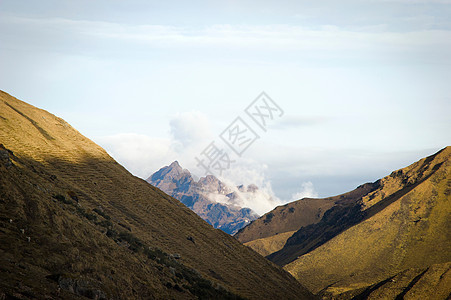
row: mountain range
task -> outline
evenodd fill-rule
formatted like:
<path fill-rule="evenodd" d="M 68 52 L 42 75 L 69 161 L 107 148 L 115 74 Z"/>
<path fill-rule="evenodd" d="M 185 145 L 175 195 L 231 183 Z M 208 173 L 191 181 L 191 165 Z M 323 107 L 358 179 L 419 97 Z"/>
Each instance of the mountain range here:
<path fill-rule="evenodd" d="M 241 198 L 246 196 L 251 198 L 258 191 L 258 187 L 252 184 L 246 187 L 242 185 L 237 187 L 233 187 L 224 183 L 214 176 L 210 175 L 203 177 L 196 181 L 187 169 L 183 169 L 176 160 L 168 166 L 163 167 L 148 178 L 147 182 L 160 189 L 169 195 L 179 200 L 189 208 L 215 228 L 220 229 L 229 234 L 234 234 L 240 229 L 259 217 L 258 215 L 249 208 L 244 208 L 240 206 Z"/>
<path fill-rule="evenodd" d="M 234 187 L 227 186 L 212 175 L 196 180 L 176 162 L 152 175 L 150 181 L 175 195 L 182 195 L 180 201 L 144 180 L 135 177 L 108 155 L 106 151 L 84 136 L 62 119 L 0 91 L 0 299 L 364 299 L 451 299 L 451 181 L 450 168 L 451 146 L 371 183 L 366 183 L 345 194 L 321 199 L 305 198 L 276 208 L 242 228 L 233 236 L 215 228 L 187 207 L 191 202 L 206 208 L 213 200 L 200 199 L 203 193 L 216 195 L 215 202 L 229 208 L 240 202 L 239 194 L 250 195 L 258 190 L 254 185 Z"/>
<path fill-rule="evenodd" d="M 214 228 L 177 200 L 139 178 L 135 177 L 108 155 L 106 151 L 84 136 L 62 119 L 17 99 L 0 90 L 0 299 L 244 299 L 310 299 L 314 296 L 288 273 L 225 233 Z"/>
<path fill-rule="evenodd" d="M 449 299 L 451 295 L 451 186 L 450 164 L 451 147 L 446 147 L 440 151 L 372 183 L 363 184 L 351 192 L 336 196 L 322 199 L 302 199 L 277 208 L 261 217 L 239 231 L 234 237 L 284 268 L 314 293 L 324 299 Z"/>

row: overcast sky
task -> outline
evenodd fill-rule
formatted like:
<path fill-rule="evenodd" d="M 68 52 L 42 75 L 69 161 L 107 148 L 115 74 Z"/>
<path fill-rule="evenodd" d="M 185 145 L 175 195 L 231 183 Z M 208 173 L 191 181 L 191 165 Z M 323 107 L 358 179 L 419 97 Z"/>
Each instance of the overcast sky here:
<path fill-rule="evenodd" d="M 260 137 L 235 162 L 223 176 L 234 184 L 255 182 L 273 193 L 281 203 L 307 195 L 329 196 L 348 191 L 365 182 L 376 180 L 450 144 L 451 132 L 451 1 L 394 0 L 308 1 L 202 1 L 47 0 L 37 1 L 2 0 L 0 4 L 0 88 L 16 97 L 64 118 L 82 133 L 98 143 L 135 175 L 146 178 L 159 168 L 176 160 L 199 176 L 203 175 L 194 158 L 213 141 L 220 141 L 219 136 L 236 117 L 240 116 L 249 123 Z M 274 119 L 265 133 L 248 119 L 244 110 L 264 90 L 284 112 L 283 116 Z"/>

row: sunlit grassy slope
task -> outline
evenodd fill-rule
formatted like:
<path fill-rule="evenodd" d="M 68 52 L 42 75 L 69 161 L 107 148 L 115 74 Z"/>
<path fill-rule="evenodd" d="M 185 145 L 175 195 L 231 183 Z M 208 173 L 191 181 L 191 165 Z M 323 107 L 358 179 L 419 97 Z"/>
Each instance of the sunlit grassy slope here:
<path fill-rule="evenodd" d="M 306 198 L 277 207 L 270 212 L 264 215 L 239 231 L 235 236 L 241 242 L 263 255 L 269 255 L 282 249 L 288 239 L 302 227 L 306 227 L 310 228 L 322 220 L 324 213 L 334 208 L 340 207 L 343 203 L 350 202 L 354 203 L 359 198 L 376 188 L 378 184 L 365 184 L 352 191 L 342 195 L 320 199 Z M 280 260 L 282 261 L 281 265 L 287 264 L 283 260 L 290 260 L 292 256 L 296 257 L 302 254 L 292 250 L 293 253 L 282 253 Z M 322 228 L 316 232 L 327 234 L 322 226 L 318 226 Z M 304 250 L 296 248 L 295 250 Z"/>
<path fill-rule="evenodd" d="M 77 298 L 83 296 L 94 299 L 110 298 L 119 299 L 183 299 L 204 298 L 297 299 L 310 298 L 311 294 L 286 272 L 221 231 L 214 229 L 179 202 L 140 179 L 133 176 L 114 160 L 100 147 L 79 133 L 63 120 L 0 91 L 0 151 L 0 297 L 63 299 Z"/>
<path fill-rule="evenodd" d="M 303 226 L 319 222 L 324 212 L 333 206 L 335 202 L 328 199 L 310 199 L 306 198 L 276 208 L 270 212 L 264 215 L 239 231 L 235 236 L 240 241 L 260 254 L 265 256 L 281 249 L 289 237 Z"/>
<path fill-rule="evenodd" d="M 412 299 L 446 299 L 451 293 L 450 277 L 451 245 L 451 187 L 450 162 L 451 148 L 447 147 L 436 154 L 423 159 L 380 180 L 378 188 L 359 199 L 353 207 L 359 208 L 354 215 L 358 219 L 358 223 L 349 227 L 343 226 L 343 230 L 315 249 L 299 257 L 284 267 L 315 293 L 319 293 L 324 296 L 336 296 L 340 294 L 345 298 L 351 298 L 358 295 L 378 299 L 394 299 L 400 295 Z M 292 236 L 291 248 L 304 247 L 309 238 L 300 231 Z M 325 224 L 324 219 L 317 224 L 324 228 L 341 227 L 340 222 L 350 222 L 345 218 L 335 218 L 336 224 Z M 285 254 L 280 250 L 279 255 Z"/>
<path fill-rule="evenodd" d="M 289 237 L 293 235 L 297 231 L 290 231 L 278 234 L 264 238 L 257 239 L 243 244 L 251 248 L 255 251 L 264 256 L 266 256 L 282 249 L 286 242 Z"/>

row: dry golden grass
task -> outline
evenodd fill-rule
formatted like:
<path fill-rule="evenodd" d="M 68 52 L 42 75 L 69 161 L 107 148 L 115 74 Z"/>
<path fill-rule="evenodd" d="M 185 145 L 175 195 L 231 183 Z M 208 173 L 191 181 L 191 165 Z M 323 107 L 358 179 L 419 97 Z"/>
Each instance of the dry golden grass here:
<path fill-rule="evenodd" d="M 451 281 L 451 263 L 444 263 L 442 264 L 436 264 L 426 268 L 411 268 L 397 274 L 388 280 L 386 280 L 378 284 L 381 286 L 370 287 L 367 292 L 367 297 L 372 300 L 381 299 L 394 299 L 402 294 L 404 299 L 423 299 L 434 300 L 447 299 L 450 293 Z M 406 289 L 412 282 L 413 284 L 410 289 Z"/>
<path fill-rule="evenodd" d="M 266 256 L 279 250 L 283 248 L 288 238 L 293 235 L 296 231 L 291 231 L 282 233 L 271 236 L 251 241 L 244 244 L 263 256 Z"/>
<path fill-rule="evenodd" d="M 13 166 L 8 167 L 7 159 L 0 164 L 0 275 L 0 290 L 10 293 L 30 294 L 40 298 L 70 298 L 76 296 L 66 291 L 57 291 L 57 285 L 45 276 L 58 274 L 69 280 L 87 280 L 110 297 L 131 299 L 146 298 L 171 299 L 194 298 L 203 292 L 229 297 L 233 294 L 250 299 L 273 298 L 310 298 L 310 294 L 287 273 L 223 232 L 214 229 L 179 202 L 140 179 L 133 176 L 114 160 L 100 147 L 74 129 L 63 120 L 0 91 L 0 143 L 13 152 L 8 155 Z M 153 258 L 148 246 L 154 251 L 158 249 L 168 254 L 179 254 L 181 258 L 176 260 L 169 257 Z"/>
<path fill-rule="evenodd" d="M 278 234 L 297 230 L 303 226 L 316 223 L 320 221 L 325 211 L 326 211 L 334 205 L 334 199 L 313 199 L 305 198 L 300 200 L 289 203 L 285 205 L 279 206 L 270 212 L 264 215 L 239 231 L 235 236 L 240 241 L 244 243 L 268 237 L 274 236 Z"/>
<path fill-rule="evenodd" d="M 451 147 L 447 147 L 436 155 L 421 160 L 404 169 L 395 172 L 381 180 L 381 187 L 362 198 L 362 208 L 367 214 L 367 218 L 338 235 L 321 246 L 285 266 L 285 268 L 313 292 L 338 296 L 346 292 L 360 290 L 384 280 L 408 269 L 426 269 L 434 264 L 443 264 L 451 261 L 451 189 L 450 163 Z M 441 288 L 440 292 L 447 295 L 451 292 L 451 286 L 444 285 L 442 281 L 449 280 L 449 272 L 445 270 L 447 279 L 440 278 L 434 281 L 430 280 L 430 287 L 436 286 Z M 431 296 L 431 289 L 418 287 L 418 299 L 426 299 Z M 413 281 L 405 280 L 404 289 Z"/>

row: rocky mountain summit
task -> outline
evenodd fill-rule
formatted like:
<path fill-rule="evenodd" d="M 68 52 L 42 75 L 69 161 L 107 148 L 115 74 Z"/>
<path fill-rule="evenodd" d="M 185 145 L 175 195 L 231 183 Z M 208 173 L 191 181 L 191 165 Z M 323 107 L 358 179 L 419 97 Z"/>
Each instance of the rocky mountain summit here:
<path fill-rule="evenodd" d="M 243 197 L 251 197 L 257 193 L 258 187 L 253 184 L 246 186 L 242 185 L 235 187 L 230 186 L 221 181 L 213 175 L 208 175 L 196 181 L 187 169 L 183 169 L 176 160 L 168 166 L 163 167 L 148 178 L 147 182 L 160 189 L 169 195 L 179 200 L 211 225 L 229 234 L 234 234 L 240 229 L 259 217 L 256 213 L 249 208 L 241 207 L 240 204 Z"/>

